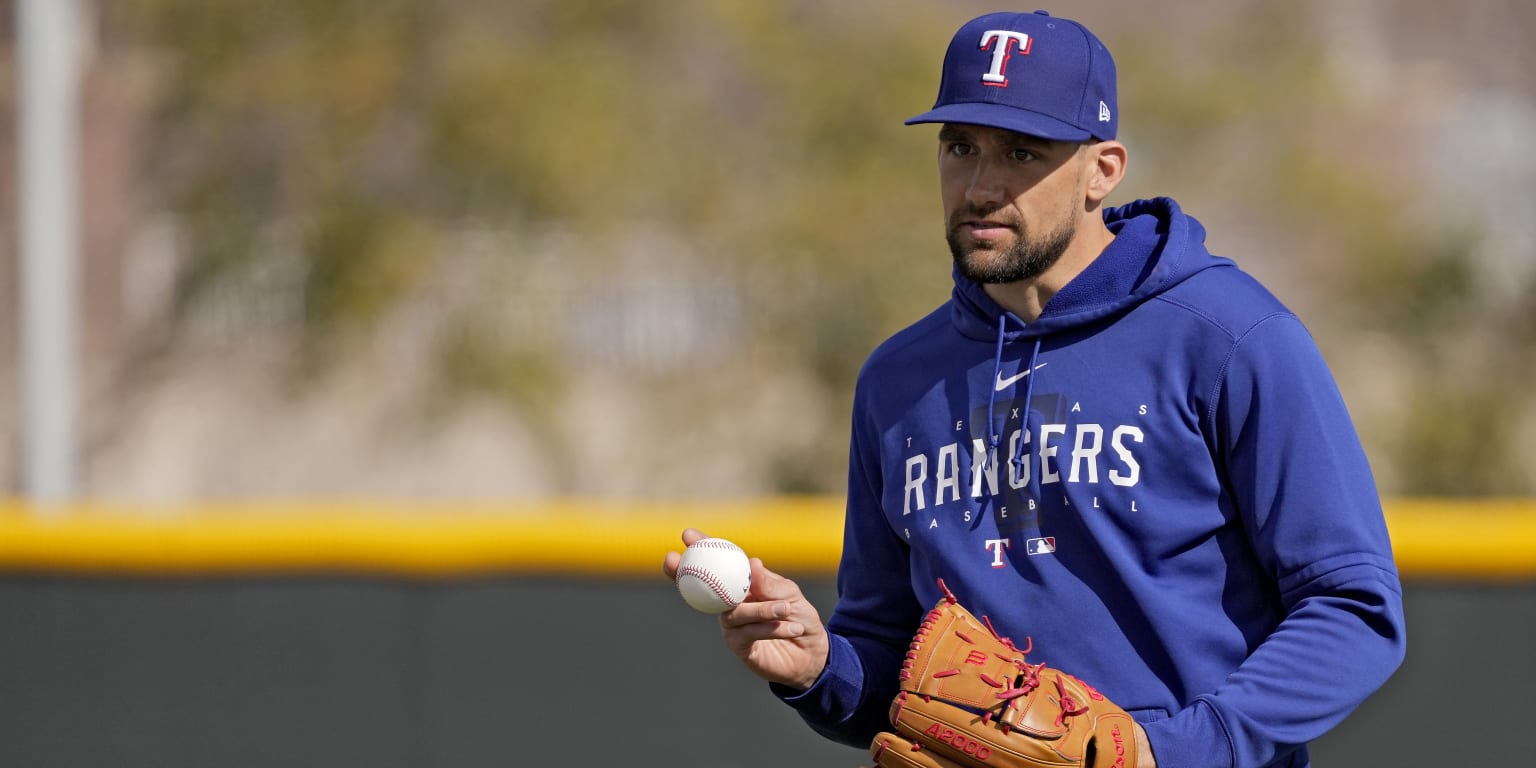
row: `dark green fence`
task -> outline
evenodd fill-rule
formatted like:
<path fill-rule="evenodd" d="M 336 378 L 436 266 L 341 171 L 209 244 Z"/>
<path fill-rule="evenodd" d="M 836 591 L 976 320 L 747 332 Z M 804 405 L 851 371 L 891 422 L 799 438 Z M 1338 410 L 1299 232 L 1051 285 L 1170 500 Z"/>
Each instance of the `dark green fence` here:
<path fill-rule="evenodd" d="M 507 578 L 436 581 L 283 577 L 208 579 L 109 579 L 13 574 L 0 580 L 0 764 L 7 767 L 222 768 L 313 766 L 426 767 L 623 765 L 700 767 L 859 766 L 864 754 L 817 737 L 740 666 L 720 642 L 714 619 L 688 610 L 659 575 L 655 579 Z M 1313 749 L 1318 766 L 1526 765 L 1528 754 L 1529 693 L 1536 680 L 1536 584 L 1409 583 L 1406 597 L 1410 629 L 1408 662 L 1384 689 Z M 833 597 L 827 578 L 804 580 L 816 604 L 829 610 Z"/>

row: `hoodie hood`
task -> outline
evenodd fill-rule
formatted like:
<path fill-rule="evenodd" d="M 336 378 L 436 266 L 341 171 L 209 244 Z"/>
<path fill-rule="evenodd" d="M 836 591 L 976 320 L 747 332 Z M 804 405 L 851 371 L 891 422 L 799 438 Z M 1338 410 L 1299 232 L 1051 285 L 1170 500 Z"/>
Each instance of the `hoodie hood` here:
<path fill-rule="evenodd" d="M 1230 260 L 1211 255 L 1204 246 L 1205 228 L 1194 218 L 1183 213 L 1176 202 L 1168 198 L 1154 198 L 1104 210 L 1104 221 L 1116 237 L 1107 249 L 1048 302 L 1039 318 L 1028 324 L 996 303 L 980 285 L 955 271 L 951 320 L 962 335 L 979 340 L 1014 341 L 1027 338 L 1037 338 L 1124 311 L 1174 286 L 1198 272 L 1211 267 L 1233 265 Z"/>

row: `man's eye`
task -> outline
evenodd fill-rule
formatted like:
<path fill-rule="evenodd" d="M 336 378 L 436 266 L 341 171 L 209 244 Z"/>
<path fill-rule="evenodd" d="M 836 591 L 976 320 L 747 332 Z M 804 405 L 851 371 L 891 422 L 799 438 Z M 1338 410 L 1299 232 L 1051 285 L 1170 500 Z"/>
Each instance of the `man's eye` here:
<path fill-rule="evenodd" d="M 949 148 L 949 153 L 955 155 L 967 155 L 972 153 L 973 149 L 971 145 L 957 142 L 958 143 L 952 143 Z"/>
<path fill-rule="evenodd" d="M 1026 149 L 1015 149 L 1010 154 L 1015 161 L 1026 162 L 1036 159 L 1037 156 L 1031 151 Z"/>

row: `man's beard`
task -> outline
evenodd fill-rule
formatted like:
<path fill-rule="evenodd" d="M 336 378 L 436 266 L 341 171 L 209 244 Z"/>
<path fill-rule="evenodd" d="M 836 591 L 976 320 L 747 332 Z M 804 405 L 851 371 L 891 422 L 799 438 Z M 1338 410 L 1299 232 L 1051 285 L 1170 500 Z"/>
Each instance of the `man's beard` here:
<path fill-rule="evenodd" d="M 1022 281 L 1037 277 L 1057 262 L 1075 237 L 1075 221 L 1069 217 L 1055 231 L 1047 233 L 1043 239 L 1032 240 L 1022 223 L 1014 226 L 1019 238 L 1014 244 L 989 263 L 981 263 L 980 259 L 973 258 L 973 251 L 967 251 L 961 243 L 957 225 L 949 227 L 946 236 L 956 267 L 962 276 L 980 284 L 998 284 Z M 985 216 L 979 211 L 970 211 L 979 219 Z"/>

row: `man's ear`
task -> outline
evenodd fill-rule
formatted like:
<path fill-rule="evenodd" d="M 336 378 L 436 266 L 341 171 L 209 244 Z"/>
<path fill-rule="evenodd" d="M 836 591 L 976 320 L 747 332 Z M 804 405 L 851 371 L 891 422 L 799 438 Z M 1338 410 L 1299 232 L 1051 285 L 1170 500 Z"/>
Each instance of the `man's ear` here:
<path fill-rule="evenodd" d="M 1090 168 L 1085 193 L 1089 206 L 1096 206 L 1104 201 L 1115 189 L 1123 179 L 1126 171 L 1128 156 L 1127 148 L 1119 142 L 1110 140 L 1096 143 L 1088 146 Z"/>

